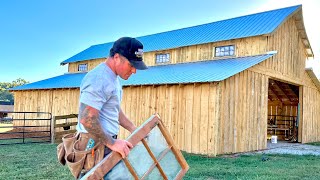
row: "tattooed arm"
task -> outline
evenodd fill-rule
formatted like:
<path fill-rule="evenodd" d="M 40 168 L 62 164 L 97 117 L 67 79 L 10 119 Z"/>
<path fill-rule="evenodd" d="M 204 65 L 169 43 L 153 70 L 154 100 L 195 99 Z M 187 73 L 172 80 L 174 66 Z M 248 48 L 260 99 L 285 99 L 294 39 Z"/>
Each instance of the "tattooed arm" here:
<path fill-rule="evenodd" d="M 114 151 L 119 152 L 122 156 L 123 158 L 127 156 L 130 152 L 130 148 L 132 148 L 132 144 L 128 141 L 122 140 L 117 139 L 117 140 L 113 139 L 112 136 L 104 132 L 101 126 L 99 119 L 99 111 L 96 109 L 83 103 L 81 103 L 79 112 L 80 118 L 80 122 L 88 132 L 89 133 L 97 137 L 100 137 L 104 144 L 109 148 Z"/>

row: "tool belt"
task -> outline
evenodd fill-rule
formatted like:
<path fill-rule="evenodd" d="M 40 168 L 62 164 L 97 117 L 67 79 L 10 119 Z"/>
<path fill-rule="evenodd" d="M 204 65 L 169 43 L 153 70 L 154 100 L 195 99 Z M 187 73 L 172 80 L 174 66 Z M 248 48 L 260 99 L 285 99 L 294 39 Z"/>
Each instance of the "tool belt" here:
<path fill-rule="evenodd" d="M 86 172 L 88 171 L 102 160 L 104 156 L 104 152 L 105 146 L 99 139 L 93 136 L 88 133 L 78 133 L 74 134 L 67 134 L 62 137 L 62 142 L 57 147 L 57 154 L 59 162 L 63 165 L 67 164 L 68 167 L 74 177 L 78 178 L 81 172 Z M 95 144 L 90 150 L 86 150 L 87 145 L 90 138 L 94 140 Z"/>

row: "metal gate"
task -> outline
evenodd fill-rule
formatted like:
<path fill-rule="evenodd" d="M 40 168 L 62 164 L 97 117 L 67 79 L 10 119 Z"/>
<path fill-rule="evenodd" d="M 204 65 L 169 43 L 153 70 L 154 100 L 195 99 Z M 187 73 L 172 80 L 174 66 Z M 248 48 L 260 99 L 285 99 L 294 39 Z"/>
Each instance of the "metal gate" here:
<path fill-rule="evenodd" d="M 47 112 L 12 112 L 8 113 L 8 117 L 0 118 L 0 145 L 18 144 L 31 143 L 40 143 L 51 142 L 51 121 L 52 117 L 51 113 Z"/>

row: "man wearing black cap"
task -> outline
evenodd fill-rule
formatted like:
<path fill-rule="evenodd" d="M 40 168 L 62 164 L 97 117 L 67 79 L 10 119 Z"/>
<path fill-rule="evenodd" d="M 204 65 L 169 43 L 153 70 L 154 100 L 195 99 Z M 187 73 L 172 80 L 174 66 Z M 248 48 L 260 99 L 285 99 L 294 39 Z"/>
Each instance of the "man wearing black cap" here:
<path fill-rule="evenodd" d="M 99 137 L 102 143 L 106 145 L 105 154 L 106 156 L 111 150 L 120 153 L 123 158 L 129 154 L 132 144 L 125 140 L 117 139 L 117 135 L 119 131 L 119 125 L 120 125 L 132 133 L 137 128 L 124 114 L 120 107 L 122 96 L 122 88 L 119 82 L 118 76 L 125 80 L 127 80 L 132 74 L 136 73 L 136 69 L 142 70 L 147 69 L 147 67 L 142 60 L 143 52 L 143 44 L 136 39 L 128 37 L 123 37 L 114 42 L 113 46 L 110 50 L 110 54 L 104 63 L 102 63 L 88 73 L 87 74 L 82 81 L 80 88 L 80 101 L 77 131 L 81 133 L 88 133 L 96 137 Z"/>

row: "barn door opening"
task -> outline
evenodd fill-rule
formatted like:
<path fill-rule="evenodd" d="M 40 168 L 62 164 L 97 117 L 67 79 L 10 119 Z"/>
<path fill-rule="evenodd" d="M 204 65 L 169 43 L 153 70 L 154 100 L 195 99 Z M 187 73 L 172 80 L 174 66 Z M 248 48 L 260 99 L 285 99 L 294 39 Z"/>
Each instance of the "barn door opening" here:
<path fill-rule="evenodd" d="M 270 140 L 272 136 L 276 136 L 277 141 L 282 141 L 297 142 L 298 138 L 298 134 L 299 100 L 299 87 L 294 85 L 278 81 L 273 79 L 269 79 L 268 94 L 268 108 L 267 131 L 267 136 Z"/>

